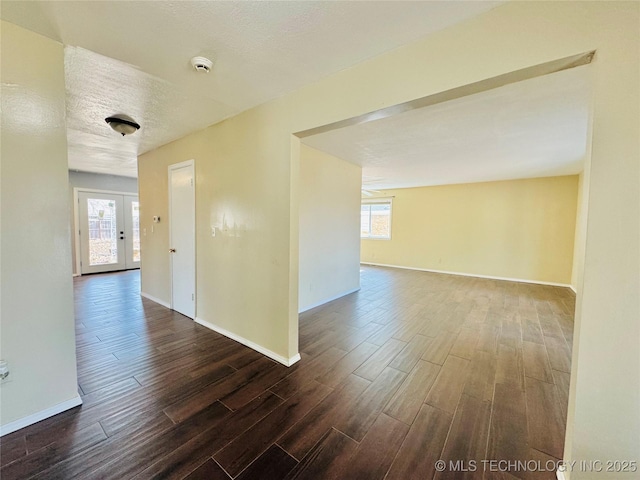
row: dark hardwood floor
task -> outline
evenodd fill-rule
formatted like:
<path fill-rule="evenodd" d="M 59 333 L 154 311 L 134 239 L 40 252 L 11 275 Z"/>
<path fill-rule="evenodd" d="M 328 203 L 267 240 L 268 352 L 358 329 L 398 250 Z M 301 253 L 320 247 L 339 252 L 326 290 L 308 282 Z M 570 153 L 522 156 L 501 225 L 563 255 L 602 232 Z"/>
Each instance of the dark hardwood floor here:
<path fill-rule="evenodd" d="M 75 281 L 79 388 L 83 405 L 1 438 L 1 479 L 110 479 L 185 478 L 190 479 L 448 479 L 485 478 L 556 479 L 553 472 L 528 472 L 516 466 L 482 463 L 482 460 L 518 461 L 531 460 L 544 468 L 562 457 L 572 344 L 574 296 L 569 289 L 402 270 L 362 267 L 362 290 L 300 315 L 300 362 L 289 369 L 172 311 L 139 296 L 139 271 L 79 277 Z M 433 465 L 439 459 L 447 461 L 447 469 L 437 473 Z M 449 467 L 459 460 L 466 473 Z"/>

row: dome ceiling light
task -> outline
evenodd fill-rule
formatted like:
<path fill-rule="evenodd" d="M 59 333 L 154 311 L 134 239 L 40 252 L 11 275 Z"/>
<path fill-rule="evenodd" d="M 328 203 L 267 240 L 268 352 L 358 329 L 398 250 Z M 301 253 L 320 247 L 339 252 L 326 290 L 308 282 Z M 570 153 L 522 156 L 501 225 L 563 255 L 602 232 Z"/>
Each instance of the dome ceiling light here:
<path fill-rule="evenodd" d="M 118 115 L 105 118 L 106 123 L 115 131 L 119 133 L 123 136 L 135 133 L 141 126 L 137 123 L 130 117 L 126 115 Z"/>

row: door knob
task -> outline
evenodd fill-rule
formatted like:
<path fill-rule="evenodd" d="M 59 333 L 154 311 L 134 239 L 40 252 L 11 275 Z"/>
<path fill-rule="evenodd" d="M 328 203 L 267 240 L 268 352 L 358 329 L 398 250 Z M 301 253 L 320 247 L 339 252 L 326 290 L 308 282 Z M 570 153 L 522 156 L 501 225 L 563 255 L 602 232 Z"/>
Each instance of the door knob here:
<path fill-rule="evenodd" d="M 176 253 L 176 249 L 174 248 L 170 248 L 169 251 L 171 253 Z"/>

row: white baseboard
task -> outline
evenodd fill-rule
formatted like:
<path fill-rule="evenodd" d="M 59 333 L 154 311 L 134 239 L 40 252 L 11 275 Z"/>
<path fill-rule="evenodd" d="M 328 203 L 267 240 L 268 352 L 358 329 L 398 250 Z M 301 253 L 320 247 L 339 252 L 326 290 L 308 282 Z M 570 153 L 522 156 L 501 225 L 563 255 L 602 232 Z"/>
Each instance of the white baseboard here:
<path fill-rule="evenodd" d="M 78 277 L 81 275 L 78 273 L 74 273 L 73 272 L 72 277 Z"/>
<path fill-rule="evenodd" d="M 76 397 L 36 413 L 27 416 L 4 425 L 0 426 L 0 437 L 18 430 L 58 414 L 82 404 L 82 399 L 78 394 Z"/>
<path fill-rule="evenodd" d="M 299 361 L 301 357 L 299 353 L 290 358 L 284 357 L 243 337 L 240 336 L 200 318 L 196 317 L 195 322 L 220 334 L 225 336 L 246 346 L 288 367 Z"/>
<path fill-rule="evenodd" d="M 171 305 L 168 303 L 160 299 L 143 292 L 140 292 L 140 296 L 150 300 L 163 306 L 170 309 Z"/>
<path fill-rule="evenodd" d="M 368 265 L 402 269 L 444 274 L 489 279 L 524 283 L 545 285 L 569 288 L 574 289 L 571 285 L 567 284 L 534 280 L 504 277 L 458 272 L 446 271 L 431 269 L 385 264 L 370 262 L 361 262 L 362 265 Z"/>
<path fill-rule="evenodd" d="M 313 304 L 309 306 L 302 307 L 298 313 L 302 313 L 306 311 L 310 310 L 326 303 L 333 301 L 342 297 L 356 292 L 360 290 L 360 287 L 347 291 L 323 300 Z"/>

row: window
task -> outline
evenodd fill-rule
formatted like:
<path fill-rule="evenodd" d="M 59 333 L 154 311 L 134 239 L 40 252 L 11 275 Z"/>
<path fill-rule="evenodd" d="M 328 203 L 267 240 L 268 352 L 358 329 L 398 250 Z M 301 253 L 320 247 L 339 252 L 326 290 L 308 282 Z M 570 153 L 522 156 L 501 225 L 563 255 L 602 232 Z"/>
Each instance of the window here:
<path fill-rule="evenodd" d="M 391 199 L 380 199 L 363 201 L 361 207 L 361 238 L 378 239 L 391 239 Z"/>

